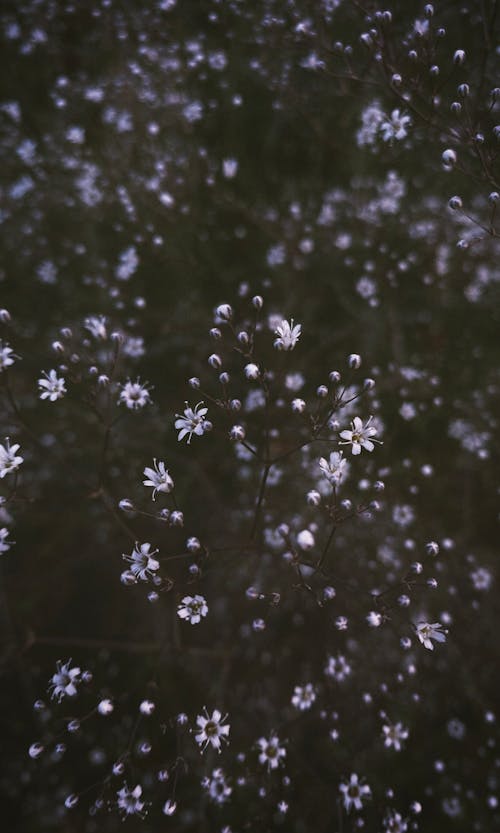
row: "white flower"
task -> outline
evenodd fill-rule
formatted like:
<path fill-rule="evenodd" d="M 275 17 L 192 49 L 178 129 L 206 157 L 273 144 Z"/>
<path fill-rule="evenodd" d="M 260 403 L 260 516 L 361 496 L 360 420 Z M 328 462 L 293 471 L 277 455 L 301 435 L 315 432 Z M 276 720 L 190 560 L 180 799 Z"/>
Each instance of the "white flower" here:
<path fill-rule="evenodd" d="M 20 447 L 19 443 L 11 446 L 9 438 L 6 438 L 5 445 L 0 445 L 0 479 L 2 479 L 8 474 L 17 470 L 24 460 L 24 458 L 20 456 L 15 456 Z"/>
<path fill-rule="evenodd" d="M 379 128 L 382 140 L 386 142 L 391 142 L 395 140 L 399 141 L 403 139 L 407 136 L 407 128 L 411 123 L 411 119 L 409 115 L 402 115 L 399 109 L 394 109 L 389 117 L 384 119 Z"/>
<path fill-rule="evenodd" d="M 335 657 L 329 656 L 326 666 L 324 668 L 324 672 L 326 676 L 334 679 L 338 682 L 343 682 L 351 673 L 351 667 L 344 656 L 339 654 Z"/>
<path fill-rule="evenodd" d="M 56 699 L 60 702 L 65 696 L 74 697 L 77 693 L 77 685 L 80 681 L 80 667 L 70 668 L 71 659 L 64 664 L 57 660 L 57 672 L 52 676 L 48 691 L 51 691 L 51 697 Z"/>
<path fill-rule="evenodd" d="M 373 418 L 371 415 L 364 427 L 361 418 L 355 417 L 351 423 L 351 430 L 345 430 L 340 433 L 342 440 L 341 444 L 352 444 L 352 455 L 360 455 L 362 448 L 370 452 L 374 450 L 374 444 L 371 439 L 377 434 L 377 427 L 370 425 Z M 375 442 L 381 443 L 381 440 L 375 440 Z"/>
<path fill-rule="evenodd" d="M 13 542 L 7 540 L 9 535 L 9 530 L 5 527 L 0 529 L 0 555 L 8 551 L 13 543 Z"/>
<path fill-rule="evenodd" d="M 389 810 L 384 820 L 384 833 L 405 833 L 408 829 L 407 823 L 399 813 L 394 810 Z"/>
<path fill-rule="evenodd" d="M 312 533 L 308 529 L 304 529 L 299 532 L 297 536 L 297 544 L 300 549 L 304 551 L 308 551 L 312 549 L 315 545 L 315 539 Z"/>
<path fill-rule="evenodd" d="M 107 321 L 106 317 L 102 315 L 98 316 L 89 316 L 84 321 L 84 326 L 95 338 L 102 339 L 106 339 L 107 335 L 107 328 L 106 330 Z"/>
<path fill-rule="evenodd" d="M 139 544 L 137 541 L 133 551 L 130 556 L 123 554 L 123 559 L 131 563 L 130 570 L 136 578 L 144 581 L 153 578 L 155 572 L 159 569 L 160 565 L 158 561 L 152 557 L 159 551 L 157 550 L 150 551 L 151 547 L 150 543 Z"/>
<path fill-rule="evenodd" d="M 138 410 L 144 407 L 151 402 L 151 400 L 148 386 L 142 383 L 137 378 L 136 382 L 127 381 L 122 387 L 119 398 L 119 404 L 125 404 L 128 409 L 134 410 Z"/>
<path fill-rule="evenodd" d="M 294 326 L 294 322 L 291 318 L 290 323 L 286 320 L 282 320 L 280 324 L 275 328 L 275 333 L 278 337 L 274 340 L 274 347 L 279 350 L 283 350 L 288 351 L 293 350 L 301 334 L 301 325 L 299 324 Z"/>
<path fill-rule="evenodd" d="M 257 745 L 259 749 L 259 762 L 263 765 L 267 765 L 268 771 L 275 769 L 278 767 L 282 758 L 286 757 L 286 749 L 280 745 L 279 738 L 274 734 L 271 735 L 268 739 L 263 737 L 257 740 Z"/>
<path fill-rule="evenodd" d="M 316 699 L 316 693 L 314 687 L 310 682 L 304 686 L 295 686 L 291 702 L 294 707 L 301 711 L 308 710 L 312 705 Z"/>
<path fill-rule="evenodd" d="M 152 499 L 155 500 L 157 492 L 170 493 L 174 487 L 174 483 L 169 473 L 165 468 L 165 463 L 154 458 L 154 468 L 146 467 L 143 473 L 148 479 L 143 481 L 143 485 L 153 487 Z"/>
<path fill-rule="evenodd" d="M 230 729 L 230 725 L 223 722 L 227 719 L 228 715 L 223 716 L 219 710 L 214 710 L 210 717 L 206 708 L 204 709 L 205 715 L 201 714 L 197 716 L 196 721 L 199 730 L 194 738 L 201 748 L 202 753 L 210 743 L 220 754 L 222 740 L 227 741 Z"/>
<path fill-rule="evenodd" d="M 434 648 L 432 640 L 439 642 L 446 642 L 446 631 L 443 631 L 443 627 L 441 623 L 430 623 L 422 622 L 415 625 L 417 636 L 421 643 L 429 650 L 433 650 Z"/>
<path fill-rule="evenodd" d="M 402 747 L 402 742 L 408 738 L 409 732 L 407 728 L 402 725 L 403 724 L 399 722 L 395 724 L 388 724 L 383 726 L 382 729 L 384 736 L 384 744 L 386 748 L 394 747 L 395 751 L 400 751 Z"/>
<path fill-rule="evenodd" d="M 138 815 L 142 817 L 144 814 L 145 802 L 141 800 L 142 792 L 142 787 L 137 784 L 133 790 L 129 789 L 126 783 L 117 793 L 117 807 L 124 817 L 131 815 Z"/>
<path fill-rule="evenodd" d="M 4 344 L 2 340 L 0 340 L 0 372 L 13 364 L 16 357 L 12 349 L 8 344 Z"/>
<path fill-rule="evenodd" d="M 208 612 L 208 606 L 204 597 L 200 595 L 188 596 L 183 598 L 178 606 L 177 613 L 180 618 L 188 621 L 192 625 L 199 623 L 201 619 L 207 616 Z"/>
<path fill-rule="evenodd" d="M 340 783 L 339 788 L 340 792 L 343 794 L 344 806 L 348 813 L 353 807 L 357 811 L 361 810 L 363 806 L 363 799 L 371 797 L 371 790 L 369 786 L 365 784 L 361 784 L 357 774 L 353 773 L 351 775 L 348 783 Z"/>
<path fill-rule="evenodd" d="M 246 378 L 250 380 L 256 380 L 259 376 L 260 371 L 258 365 L 253 363 L 249 363 L 245 366 L 244 370 Z"/>
<path fill-rule="evenodd" d="M 187 443 L 189 444 L 193 435 L 202 436 L 206 431 L 211 429 L 211 423 L 205 419 L 208 409 L 203 402 L 198 403 L 193 410 L 186 401 L 186 407 L 182 415 L 176 413 L 175 427 L 179 432 L 178 441 L 182 441 L 187 435 Z"/>
<path fill-rule="evenodd" d="M 56 370 L 51 369 L 48 374 L 44 371 L 43 371 L 45 378 L 38 379 L 38 386 L 41 390 L 40 397 L 43 400 L 48 399 L 52 402 L 63 397 L 66 392 L 65 382 L 64 378 L 58 378 Z"/>
<path fill-rule="evenodd" d="M 211 800 L 220 805 L 227 801 L 232 792 L 232 789 L 227 782 L 225 774 L 221 768 L 217 768 L 212 771 L 211 775 L 202 779 L 202 785 L 208 793 Z"/>
<path fill-rule="evenodd" d="M 320 457 L 319 465 L 326 479 L 334 486 L 339 485 L 345 480 L 348 475 L 350 465 L 347 460 L 343 458 L 343 452 L 334 451 L 330 453 L 329 460 Z"/>

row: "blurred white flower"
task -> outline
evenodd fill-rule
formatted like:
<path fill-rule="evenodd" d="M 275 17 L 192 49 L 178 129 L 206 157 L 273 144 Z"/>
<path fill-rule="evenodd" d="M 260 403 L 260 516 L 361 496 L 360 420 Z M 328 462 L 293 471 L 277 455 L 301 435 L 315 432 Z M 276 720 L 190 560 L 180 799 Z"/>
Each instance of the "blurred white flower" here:
<path fill-rule="evenodd" d="M 353 773 L 350 777 L 349 782 L 344 782 L 339 785 L 339 790 L 343 795 L 344 807 L 348 813 L 353 807 L 357 812 L 363 809 L 363 800 L 371 797 L 371 790 L 369 786 L 360 782 L 357 774 Z"/>
<path fill-rule="evenodd" d="M 326 458 L 320 458 L 319 465 L 326 479 L 333 485 L 340 485 L 345 480 L 348 475 L 350 464 L 343 457 L 343 451 L 337 452 L 335 451 L 330 453 L 328 461 Z"/>

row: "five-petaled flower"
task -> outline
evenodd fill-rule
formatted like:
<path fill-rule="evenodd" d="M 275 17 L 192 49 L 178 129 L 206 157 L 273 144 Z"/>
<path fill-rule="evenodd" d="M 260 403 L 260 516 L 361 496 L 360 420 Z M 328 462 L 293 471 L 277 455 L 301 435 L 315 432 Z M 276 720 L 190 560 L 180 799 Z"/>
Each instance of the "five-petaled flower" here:
<path fill-rule="evenodd" d="M 439 642 L 446 642 L 446 632 L 441 623 L 433 623 L 421 622 L 416 625 L 416 633 L 418 638 L 425 648 L 433 651 L 434 647 L 432 640 Z"/>
<path fill-rule="evenodd" d="M 370 416 L 367 422 L 363 425 L 362 421 L 359 417 L 355 417 L 351 423 L 351 430 L 344 430 L 339 434 L 342 440 L 341 445 L 352 444 L 352 455 L 360 455 L 362 448 L 370 452 L 374 450 L 374 442 L 381 443 L 381 440 L 373 440 L 378 430 L 376 427 L 370 424 L 374 416 Z"/>
<path fill-rule="evenodd" d="M 74 697 L 77 693 L 77 685 L 80 681 L 80 677 L 81 671 L 79 667 L 70 668 L 72 659 L 63 664 L 61 661 L 57 661 L 57 672 L 52 676 L 49 688 L 52 698 L 56 699 L 60 702 L 65 696 Z"/>
<path fill-rule="evenodd" d="M 64 378 L 57 376 L 56 370 L 52 369 L 47 373 L 43 371 L 45 378 L 38 379 L 38 386 L 41 392 L 40 397 L 41 400 L 49 399 L 52 402 L 63 397 L 66 392 L 65 382 Z"/>
<path fill-rule="evenodd" d="M 227 738 L 230 730 L 230 725 L 224 722 L 228 716 L 227 714 L 223 716 L 219 710 L 215 709 L 210 716 L 205 706 L 204 710 L 205 714 L 201 714 L 197 716 L 196 721 L 198 728 L 198 732 L 194 738 L 201 748 L 202 753 L 210 745 L 217 749 L 219 753 L 221 752 L 222 740 L 228 742 Z"/>
<path fill-rule="evenodd" d="M 178 441 L 183 440 L 187 435 L 187 443 L 189 444 L 193 435 L 201 436 L 212 427 L 211 423 L 205 419 L 208 409 L 203 402 L 199 402 L 193 410 L 186 401 L 186 407 L 182 415 L 176 413 L 175 427 L 179 432 Z"/>
<path fill-rule="evenodd" d="M 9 437 L 5 439 L 5 445 L 0 445 L 0 479 L 2 479 L 8 474 L 17 470 L 24 460 L 21 456 L 17 455 L 20 445 L 16 443 L 11 446 Z"/>
<path fill-rule="evenodd" d="M 294 348 L 301 334 L 301 324 L 294 325 L 293 319 L 291 319 L 289 323 L 287 320 L 282 320 L 280 324 L 276 327 L 275 334 L 277 337 L 274 342 L 274 347 L 279 350 L 289 351 Z"/>
<path fill-rule="evenodd" d="M 343 796 L 344 806 L 348 813 L 353 808 L 357 811 L 361 810 L 363 806 L 363 800 L 371 797 L 371 790 L 369 786 L 360 782 L 357 774 L 352 773 L 348 782 L 347 783 L 343 782 L 339 785 L 339 789 Z"/>
<path fill-rule="evenodd" d="M 146 467 L 143 473 L 147 479 L 143 481 L 143 485 L 153 487 L 152 499 L 154 501 L 158 492 L 167 493 L 171 492 L 174 487 L 174 482 L 168 471 L 165 468 L 165 463 L 154 458 L 154 468 Z"/>
<path fill-rule="evenodd" d="M 273 733 L 269 738 L 260 737 L 257 741 L 257 746 L 259 750 L 259 762 L 263 765 L 267 765 L 268 771 L 278 768 L 280 762 L 286 755 L 286 749 L 280 745 L 280 741 L 277 735 Z"/>
<path fill-rule="evenodd" d="M 145 802 L 141 800 L 142 792 L 142 788 L 140 785 L 136 785 L 132 790 L 129 789 L 126 783 L 117 793 L 117 807 L 124 817 L 132 815 L 137 815 L 141 817 L 145 816 Z"/>
<path fill-rule="evenodd" d="M 151 543 L 146 543 L 140 544 L 136 542 L 133 552 L 129 555 L 123 554 L 123 559 L 131 563 L 131 571 L 136 579 L 144 581 L 153 578 L 155 572 L 159 570 L 160 564 L 153 556 L 159 551 L 157 549 L 151 551 Z"/>
<path fill-rule="evenodd" d="M 194 596 L 187 596 L 183 598 L 178 606 L 177 613 L 180 618 L 188 621 L 191 625 L 198 624 L 202 618 L 206 617 L 208 613 L 208 606 L 204 597 L 200 595 L 196 595 Z"/>

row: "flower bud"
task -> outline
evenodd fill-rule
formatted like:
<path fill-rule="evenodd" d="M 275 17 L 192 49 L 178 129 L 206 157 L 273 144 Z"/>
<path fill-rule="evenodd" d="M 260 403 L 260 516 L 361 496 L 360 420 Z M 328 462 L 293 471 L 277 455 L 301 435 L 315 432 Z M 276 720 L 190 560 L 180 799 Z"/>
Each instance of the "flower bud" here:
<path fill-rule="evenodd" d="M 466 56 L 465 51 L 460 49 L 459 49 L 455 51 L 453 58 L 453 63 L 456 65 L 461 65 L 465 62 Z"/>
<path fill-rule="evenodd" d="M 446 149 L 442 154 L 442 159 L 443 163 L 447 168 L 451 168 L 456 164 L 457 158 L 455 151 L 451 149 Z"/>
<path fill-rule="evenodd" d="M 465 83 L 458 86 L 457 91 L 460 97 L 465 98 L 469 95 L 470 91 L 469 85 Z"/>
<path fill-rule="evenodd" d="M 458 210 L 462 208 L 462 201 L 460 197 L 458 196 L 455 196 L 451 197 L 448 203 L 450 209 L 454 210 Z"/>
<path fill-rule="evenodd" d="M 497 204 L 500 200 L 500 194 L 495 191 L 490 193 L 488 197 L 488 201 L 492 204 Z"/>
<path fill-rule="evenodd" d="M 297 413 L 302 413 L 304 412 L 306 408 L 306 404 L 304 400 L 300 398 L 296 398 L 292 400 L 291 406 L 293 411 Z"/>
<path fill-rule="evenodd" d="M 10 322 L 11 320 L 11 316 L 8 310 L 3 308 L 4 309 L 0 309 L 0 322 L 5 324 Z"/>
<path fill-rule="evenodd" d="M 462 106 L 460 102 L 455 101 L 450 105 L 450 109 L 452 113 L 456 115 L 460 115 L 462 110 Z"/>
<path fill-rule="evenodd" d="M 184 524 L 184 516 L 182 511 L 178 510 L 175 510 L 170 513 L 170 517 L 169 521 L 171 526 L 177 526 L 182 527 Z"/>
<path fill-rule="evenodd" d="M 28 752 L 31 758 L 34 759 L 38 758 L 42 754 L 44 750 L 44 746 L 40 742 L 36 742 L 30 745 Z"/>
<path fill-rule="evenodd" d="M 191 377 L 188 381 L 189 386 L 193 389 L 199 389 L 200 387 L 200 379 L 197 377 Z"/>
<path fill-rule="evenodd" d="M 211 367 L 215 369 L 219 369 L 222 365 L 222 361 L 219 355 L 217 354 L 211 354 L 208 359 L 208 362 Z"/>
<path fill-rule="evenodd" d="M 230 378 L 229 373 L 225 372 L 222 372 L 219 376 L 219 380 L 220 384 L 225 386 L 229 384 Z"/>
<path fill-rule="evenodd" d="M 349 355 L 348 360 L 348 366 L 352 369 L 358 369 L 361 365 L 361 356 L 358 354 L 353 353 Z"/>
<path fill-rule="evenodd" d="M 98 713 L 103 716 L 106 716 L 112 713 L 114 709 L 114 706 L 112 702 L 109 698 L 101 700 L 97 707 Z"/>
<path fill-rule="evenodd" d="M 78 795 L 74 794 L 71 794 L 66 797 L 64 804 L 67 809 L 71 809 L 76 806 L 77 802 L 78 804 L 79 799 Z"/>
<path fill-rule="evenodd" d="M 134 511 L 134 504 L 127 498 L 120 500 L 119 504 L 119 508 L 123 511 L 125 512 Z"/>
<path fill-rule="evenodd" d="M 220 329 L 216 327 L 210 329 L 209 333 L 210 337 L 214 339 L 214 340 L 218 340 L 222 338 L 222 334 Z"/>
<path fill-rule="evenodd" d="M 321 497 L 320 493 L 316 490 L 312 490 L 307 493 L 307 503 L 312 506 L 318 506 L 321 501 Z"/>
<path fill-rule="evenodd" d="M 325 398 L 328 394 L 328 388 L 324 385 L 319 385 L 316 391 L 317 396 L 321 398 Z"/>
<path fill-rule="evenodd" d="M 216 315 L 220 318 L 225 321 L 231 321 L 233 314 L 233 310 L 229 304 L 220 304 L 216 309 Z"/>
<path fill-rule="evenodd" d="M 253 363 L 250 363 L 245 366 L 244 370 L 246 378 L 250 380 L 256 380 L 259 376 L 260 371 L 257 365 Z"/>
<path fill-rule="evenodd" d="M 139 709 L 140 713 L 146 716 L 152 715 L 155 710 L 155 703 L 149 700 L 143 700 L 140 704 Z"/>
<path fill-rule="evenodd" d="M 233 425 L 230 430 L 229 435 L 231 440 L 235 441 L 240 442 L 244 440 L 246 435 L 243 426 L 239 425 Z"/>
<path fill-rule="evenodd" d="M 258 310 L 262 309 L 263 305 L 263 300 L 262 296 L 258 295 L 257 295 L 252 298 L 252 304 L 254 308 Z"/>

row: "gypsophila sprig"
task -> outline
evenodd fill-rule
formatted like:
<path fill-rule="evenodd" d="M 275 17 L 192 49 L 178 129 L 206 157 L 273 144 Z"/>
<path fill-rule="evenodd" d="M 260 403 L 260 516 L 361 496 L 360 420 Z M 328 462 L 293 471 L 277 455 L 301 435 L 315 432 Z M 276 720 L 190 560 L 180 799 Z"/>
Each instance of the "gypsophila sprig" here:
<path fill-rule="evenodd" d="M 5 445 L 0 445 L 0 479 L 3 479 L 7 475 L 17 470 L 24 461 L 23 457 L 17 454 L 20 446 L 17 442 L 11 446 L 9 438 L 5 438 Z"/>
<path fill-rule="evenodd" d="M 187 596 L 182 599 L 177 609 L 177 615 L 183 620 L 188 622 L 192 625 L 198 624 L 202 618 L 206 617 L 208 613 L 208 606 L 204 597 L 200 595 L 196 595 L 194 596 Z"/>
<path fill-rule="evenodd" d="M 373 451 L 375 442 L 380 444 L 383 442 L 374 438 L 378 431 L 376 427 L 371 424 L 374 416 L 370 416 L 364 426 L 362 420 L 356 416 L 352 421 L 350 430 L 343 430 L 340 434 L 341 440 L 340 445 L 352 445 L 352 455 L 360 455 L 362 448 L 369 452 Z"/>
<path fill-rule="evenodd" d="M 420 622 L 415 626 L 417 636 L 422 645 L 429 650 L 434 650 L 433 640 L 441 643 L 446 641 L 446 631 L 441 623 L 434 623 Z"/>
<path fill-rule="evenodd" d="M 215 709 L 210 716 L 205 706 L 204 713 L 197 716 L 196 721 L 198 729 L 195 739 L 203 753 L 209 744 L 220 753 L 222 745 L 222 741 L 228 743 L 228 737 L 230 730 L 230 725 L 225 722 L 229 716 L 227 714 L 223 716 L 219 710 Z"/>
<path fill-rule="evenodd" d="M 71 668 L 72 659 L 63 664 L 60 660 L 56 662 L 57 668 L 56 673 L 52 676 L 49 687 L 49 691 L 52 698 L 60 702 L 66 697 L 74 697 L 77 693 L 77 687 L 80 681 L 81 669 L 78 667 Z"/>
<path fill-rule="evenodd" d="M 153 578 L 159 569 L 160 565 L 158 561 L 153 557 L 159 550 L 151 550 L 151 543 L 146 543 L 140 544 L 136 542 L 134 549 L 130 555 L 123 554 L 123 559 L 127 561 L 131 564 L 130 570 L 136 580 L 147 581 Z"/>
<path fill-rule="evenodd" d="M 301 334 L 301 324 L 294 325 L 293 319 L 291 319 L 289 323 L 287 320 L 282 320 L 275 330 L 275 334 L 277 337 L 274 342 L 274 347 L 279 350 L 286 351 L 292 351 L 296 345 Z"/>
<path fill-rule="evenodd" d="M 200 402 L 192 409 L 186 401 L 186 407 L 182 415 L 176 413 L 175 427 L 179 432 L 178 437 L 178 441 L 182 441 L 187 436 L 187 443 L 190 444 L 193 434 L 197 436 L 201 436 L 212 427 L 211 423 L 205 418 L 208 412 L 208 408 L 204 406 L 204 402 Z"/>
<path fill-rule="evenodd" d="M 65 379 L 57 376 L 56 370 L 52 369 L 47 373 L 43 371 L 45 378 L 38 379 L 38 386 L 41 392 L 39 398 L 43 400 L 49 399 L 52 403 L 61 398 L 66 394 Z"/>
<path fill-rule="evenodd" d="M 165 467 L 165 463 L 154 458 L 153 464 L 154 468 L 146 467 L 143 473 L 147 479 L 143 481 L 143 485 L 153 488 L 152 498 L 155 502 L 157 492 L 168 494 L 174 489 L 174 482 L 168 471 Z"/>

